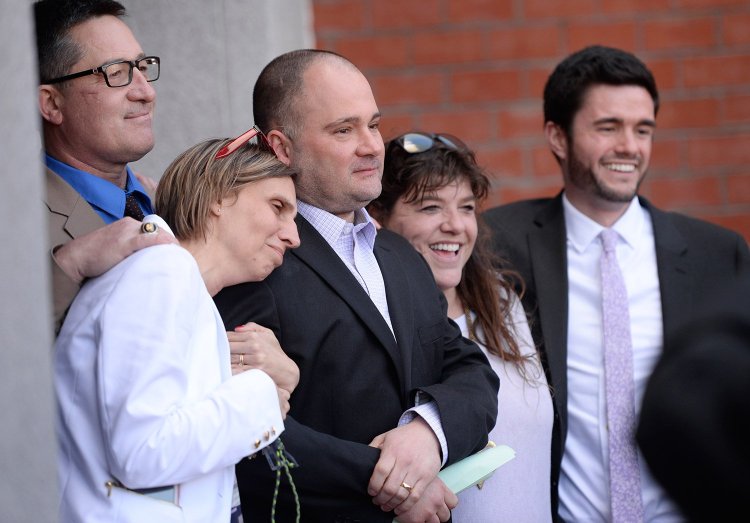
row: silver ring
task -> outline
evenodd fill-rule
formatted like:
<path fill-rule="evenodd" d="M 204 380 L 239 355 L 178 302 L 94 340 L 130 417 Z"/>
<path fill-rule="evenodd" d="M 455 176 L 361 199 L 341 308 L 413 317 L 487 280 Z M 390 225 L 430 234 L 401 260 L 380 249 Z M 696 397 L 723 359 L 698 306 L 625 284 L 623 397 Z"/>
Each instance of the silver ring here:
<path fill-rule="evenodd" d="M 151 222 L 143 222 L 140 228 L 141 233 L 146 234 L 154 234 L 158 232 L 158 227 L 155 223 Z"/>

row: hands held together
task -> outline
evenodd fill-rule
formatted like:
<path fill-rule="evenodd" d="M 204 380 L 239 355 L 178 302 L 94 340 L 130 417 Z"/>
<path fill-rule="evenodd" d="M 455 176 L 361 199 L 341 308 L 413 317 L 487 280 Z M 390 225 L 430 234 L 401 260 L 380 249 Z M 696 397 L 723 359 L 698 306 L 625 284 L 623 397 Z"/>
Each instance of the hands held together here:
<path fill-rule="evenodd" d="M 373 498 L 373 503 L 380 506 L 383 511 L 394 510 L 400 523 L 425 522 L 435 523 L 447 521 L 450 516 L 450 510 L 458 504 L 457 498 L 437 476 L 441 466 L 440 446 L 436 436 L 426 421 L 417 415 L 410 423 L 398 427 L 376 437 L 369 445 L 381 449 L 380 458 L 374 469 L 367 491 Z"/>

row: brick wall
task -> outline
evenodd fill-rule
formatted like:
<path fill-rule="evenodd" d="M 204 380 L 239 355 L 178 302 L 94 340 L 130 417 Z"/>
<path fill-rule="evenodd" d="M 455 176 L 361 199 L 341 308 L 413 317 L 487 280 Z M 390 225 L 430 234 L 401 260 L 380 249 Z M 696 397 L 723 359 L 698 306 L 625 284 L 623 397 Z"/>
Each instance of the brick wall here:
<path fill-rule="evenodd" d="M 558 192 L 561 182 L 559 171 L 543 139 L 541 93 L 548 74 L 564 56 L 589 44 L 605 44 L 629 50 L 643 59 L 655 74 L 662 98 L 651 170 L 641 192 L 658 205 L 713 221 L 739 231 L 750 241 L 750 2 L 746 0 L 485 0 L 313 0 L 317 47 L 341 52 L 359 66 L 370 80 L 383 117 L 382 130 L 386 140 L 408 129 L 456 133 L 478 152 L 478 159 L 492 174 L 494 188 L 489 205 Z"/>

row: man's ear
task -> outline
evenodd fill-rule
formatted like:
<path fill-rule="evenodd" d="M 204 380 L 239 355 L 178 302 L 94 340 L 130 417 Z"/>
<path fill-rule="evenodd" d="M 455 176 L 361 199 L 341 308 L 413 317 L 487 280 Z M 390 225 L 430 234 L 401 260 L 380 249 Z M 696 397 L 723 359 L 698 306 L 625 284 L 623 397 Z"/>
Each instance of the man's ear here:
<path fill-rule="evenodd" d="M 559 161 L 563 161 L 567 159 L 568 146 L 568 142 L 566 134 L 560 126 L 548 120 L 545 125 L 545 134 L 552 153 L 557 157 Z"/>
<path fill-rule="evenodd" d="M 292 149 L 290 140 L 282 131 L 274 129 L 269 132 L 266 137 L 277 157 L 281 162 L 288 166 L 292 164 Z"/>
<path fill-rule="evenodd" d="M 63 96 L 57 88 L 47 84 L 39 85 L 38 92 L 38 100 L 40 113 L 43 119 L 48 122 L 55 125 L 60 125 L 64 119 L 61 111 L 64 100 Z"/>

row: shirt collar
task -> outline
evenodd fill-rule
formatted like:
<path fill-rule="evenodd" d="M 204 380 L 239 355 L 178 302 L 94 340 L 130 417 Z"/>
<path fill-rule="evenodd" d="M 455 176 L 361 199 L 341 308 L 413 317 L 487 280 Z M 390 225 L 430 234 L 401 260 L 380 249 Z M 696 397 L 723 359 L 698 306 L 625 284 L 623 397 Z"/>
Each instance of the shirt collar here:
<path fill-rule="evenodd" d="M 133 193 L 140 203 L 148 209 L 152 209 L 150 199 L 146 191 L 134 175 L 130 168 L 126 166 L 127 177 L 125 190 L 106 180 L 90 173 L 73 167 L 58 160 L 45 153 L 45 162 L 47 167 L 61 177 L 70 185 L 92 206 L 116 218 L 122 218 L 125 204 L 125 193 Z"/>
<path fill-rule="evenodd" d="M 602 231 L 604 227 L 587 216 L 574 207 L 563 192 L 562 197 L 567 239 L 576 251 L 583 253 Z M 630 203 L 626 211 L 611 228 L 616 231 L 619 235 L 631 248 L 635 249 L 641 238 L 645 225 L 645 215 L 646 211 L 640 204 L 638 197 L 634 197 Z"/>
<path fill-rule="evenodd" d="M 298 213 L 304 217 L 323 237 L 331 246 L 335 245 L 338 238 L 343 234 L 349 234 L 353 232 L 354 236 L 359 236 L 365 240 L 371 249 L 374 247 L 374 243 L 377 232 L 376 228 L 368 212 L 363 208 L 356 210 L 354 214 L 354 223 L 353 225 L 343 219 L 317 207 L 298 200 L 297 205 Z"/>

